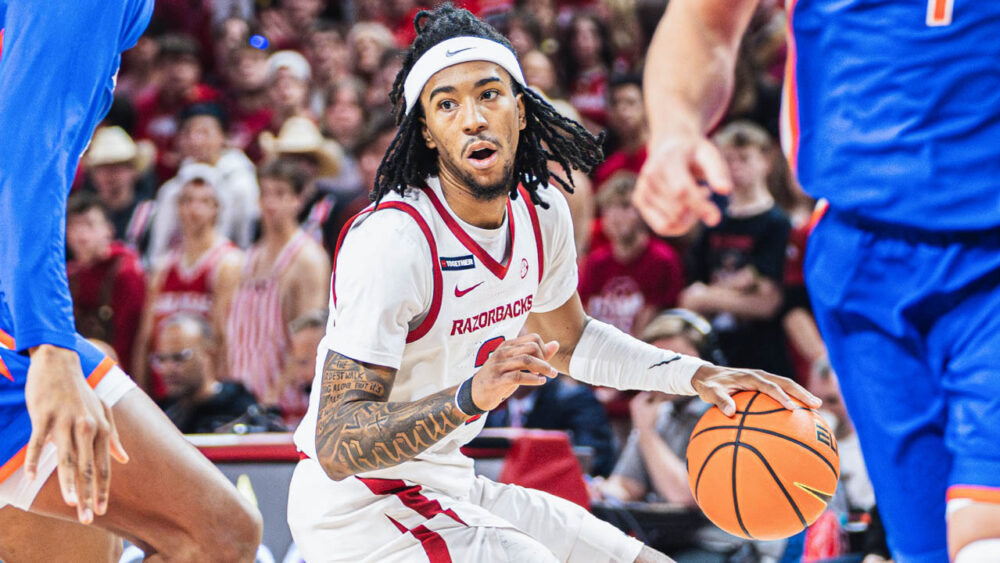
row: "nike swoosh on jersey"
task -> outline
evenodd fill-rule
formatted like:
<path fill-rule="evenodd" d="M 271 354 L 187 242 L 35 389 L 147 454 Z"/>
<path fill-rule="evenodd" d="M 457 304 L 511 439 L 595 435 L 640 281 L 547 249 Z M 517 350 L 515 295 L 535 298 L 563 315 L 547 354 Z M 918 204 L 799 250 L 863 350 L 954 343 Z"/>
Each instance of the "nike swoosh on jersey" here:
<path fill-rule="evenodd" d="M 456 297 L 461 297 L 470 292 L 476 288 L 484 282 L 480 282 L 466 289 L 460 290 L 456 285 L 454 292 Z"/>
<path fill-rule="evenodd" d="M 472 49 L 474 47 L 468 47 L 460 49 L 454 51 L 450 50 L 450 49 L 446 51 L 446 57 L 450 57 L 455 55 L 461 52 Z"/>

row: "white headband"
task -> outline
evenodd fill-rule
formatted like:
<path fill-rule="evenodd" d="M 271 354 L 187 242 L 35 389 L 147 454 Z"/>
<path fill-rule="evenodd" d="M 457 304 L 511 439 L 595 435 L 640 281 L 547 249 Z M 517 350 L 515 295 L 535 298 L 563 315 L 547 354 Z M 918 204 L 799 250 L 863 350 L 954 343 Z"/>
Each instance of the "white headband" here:
<path fill-rule="evenodd" d="M 407 114 L 415 106 L 425 85 L 434 74 L 445 68 L 458 64 L 473 61 L 486 61 L 495 63 L 503 68 L 522 86 L 526 85 L 522 72 L 514 52 L 498 42 L 480 37 L 464 36 L 446 40 L 434 46 L 424 53 L 415 63 L 404 82 L 404 96 Z"/>

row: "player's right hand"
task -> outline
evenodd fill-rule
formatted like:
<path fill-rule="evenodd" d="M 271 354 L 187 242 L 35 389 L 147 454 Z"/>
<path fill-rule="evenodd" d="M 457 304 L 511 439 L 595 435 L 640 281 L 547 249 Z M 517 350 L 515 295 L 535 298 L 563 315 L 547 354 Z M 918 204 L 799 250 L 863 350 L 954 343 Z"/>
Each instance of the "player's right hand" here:
<path fill-rule="evenodd" d="M 716 146 L 699 132 L 689 129 L 680 129 L 659 135 L 648 143 L 648 156 L 640 172 L 633 196 L 633 203 L 653 231 L 664 236 L 679 236 L 685 234 L 700 220 L 711 227 L 721 221 L 721 212 L 711 199 L 712 192 L 724 195 L 731 192 L 731 181 L 728 166 Z"/>
<path fill-rule="evenodd" d="M 79 356 L 75 351 L 48 345 L 42 345 L 32 350 L 25 391 L 27 409 L 31 420 L 32 432 L 27 447 L 24 469 L 29 480 L 36 478 L 39 460 L 44 446 L 50 441 L 55 443 L 58 461 L 57 470 L 60 487 L 64 501 L 70 506 L 76 507 L 79 521 L 85 524 L 91 523 L 95 515 L 103 515 L 107 509 L 111 473 L 110 456 L 122 463 L 128 462 L 128 457 L 120 442 L 111 411 L 102 403 L 83 377 Z"/>
<path fill-rule="evenodd" d="M 559 344 L 555 341 L 545 343 L 538 334 L 527 334 L 515 339 L 503 342 L 490 356 L 486 362 L 473 377 L 472 388 L 472 399 L 479 408 L 485 410 L 492 410 L 515 392 L 520 385 L 541 385 L 558 375 L 558 371 L 548 363 L 558 350 Z"/>

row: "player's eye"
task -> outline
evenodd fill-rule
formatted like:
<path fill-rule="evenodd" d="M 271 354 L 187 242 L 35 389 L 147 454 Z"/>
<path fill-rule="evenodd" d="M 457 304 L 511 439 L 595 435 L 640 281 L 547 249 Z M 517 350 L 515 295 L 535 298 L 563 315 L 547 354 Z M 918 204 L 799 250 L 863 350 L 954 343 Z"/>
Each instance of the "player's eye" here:
<path fill-rule="evenodd" d="M 500 94 L 498 90 L 494 89 L 491 89 L 483 92 L 482 97 L 484 100 L 492 100 L 497 98 Z"/>
<path fill-rule="evenodd" d="M 456 105 L 453 101 L 449 100 L 442 100 L 438 105 L 439 109 L 445 110 L 449 110 L 454 109 Z"/>

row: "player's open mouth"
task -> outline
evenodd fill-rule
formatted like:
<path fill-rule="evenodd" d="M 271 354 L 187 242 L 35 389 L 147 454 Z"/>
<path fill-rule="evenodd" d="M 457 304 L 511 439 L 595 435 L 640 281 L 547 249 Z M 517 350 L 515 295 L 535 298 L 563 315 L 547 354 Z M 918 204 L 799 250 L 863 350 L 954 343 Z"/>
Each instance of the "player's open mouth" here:
<path fill-rule="evenodd" d="M 481 148 L 477 148 L 469 152 L 467 158 L 473 167 L 481 169 L 489 168 L 497 159 L 498 151 L 490 146 L 482 146 Z M 480 144 L 477 144 L 472 146 L 475 147 Z"/>

